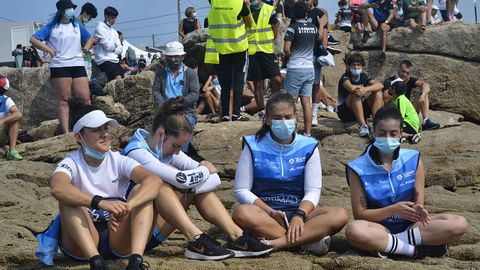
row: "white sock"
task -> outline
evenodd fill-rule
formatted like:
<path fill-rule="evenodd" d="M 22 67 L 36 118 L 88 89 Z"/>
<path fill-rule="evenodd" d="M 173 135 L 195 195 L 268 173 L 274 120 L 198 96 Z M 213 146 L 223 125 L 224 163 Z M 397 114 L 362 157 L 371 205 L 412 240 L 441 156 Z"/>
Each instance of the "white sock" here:
<path fill-rule="evenodd" d="M 413 227 L 415 228 L 411 228 L 399 233 L 393 235 L 395 236 L 400 240 L 408 243 L 415 246 L 421 245 L 422 241 L 420 232 L 419 227 Z"/>
<path fill-rule="evenodd" d="M 314 116 L 316 116 L 318 111 L 319 105 L 319 103 L 312 103 L 312 112 Z"/>
<path fill-rule="evenodd" d="M 241 112 L 245 112 L 245 106 L 241 106 L 240 109 Z"/>
<path fill-rule="evenodd" d="M 422 124 L 425 124 L 426 122 L 429 118 L 425 118 L 424 120 L 423 118 Z"/>
<path fill-rule="evenodd" d="M 413 256 L 415 251 L 415 247 L 412 245 L 408 244 L 408 243 L 398 239 L 397 237 L 391 234 L 388 234 L 388 242 L 387 246 L 384 251 L 385 252 L 389 254 L 405 255 L 411 257 Z"/>

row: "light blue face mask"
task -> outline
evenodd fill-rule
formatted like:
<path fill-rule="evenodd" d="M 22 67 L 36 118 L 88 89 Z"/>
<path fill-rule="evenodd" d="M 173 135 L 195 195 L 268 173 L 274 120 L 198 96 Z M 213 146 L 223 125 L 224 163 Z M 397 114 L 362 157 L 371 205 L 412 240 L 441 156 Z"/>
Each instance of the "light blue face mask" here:
<path fill-rule="evenodd" d="M 291 135 L 292 135 L 296 128 L 296 120 L 294 119 L 287 120 L 284 119 L 280 120 L 272 120 L 271 129 L 272 133 L 279 139 L 283 141 L 289 139 Z"/>
<path fill-rule="evenodd" d="M 250 0 L 250 4 L 254 6 L 258 5 L 259 1 L 260 0 Z"/>
<path fill-rule="evenodd" d="M 83 143 L 82 148 L 85 155 L 98 160 L 103 160 L 105 157 L 107 153 L 105 152 L 96 151 L 89 147 L 87 145 L 83 139 L 83 137 L 79 134 L 81 139 Z"/>
<path fill-rule="evenodd" d="M 87 24 L 90 20 L 88 18 L 84 18 L 83 20 L 83 24 Z"/>
<path fill-rule="evenodd" d="M 361 67 L 360 69 L 355 69 L 351 68 L 350 71 L 352 75 L 356 76 L 360 76 L 362 72 L 362 71 Z"/>
<path fill-rule="evenodd" d="M 163 148 L 164 138 L 166 140 L 165 135 L 163 139 L 161 141 L 159 137 L 159 139 L 155 147 L 155 151 L 158 156 L 159 161 L 160 161 L 165 164 L 171 164 L 171 163 L 173 160 L 173 155 L 169 155 L 166 157 L 164 157 L 164 152 Z"/>
<path fill-rule="evenodd" d="M 69 9 L 65 9 L 64 13 L 66 17 L 71 18 L 69 19 L 73 19 L 75 16 L 75 12 L 73 8 L 67 8 Z"/>
<path fill-rule="evenodd" d="M 378 137 L 376 137 L 374 142 L 373 145 L 381 152 L 385 154 L 390 154 L 394 152 L 401 144 L 399 138 Z"/>

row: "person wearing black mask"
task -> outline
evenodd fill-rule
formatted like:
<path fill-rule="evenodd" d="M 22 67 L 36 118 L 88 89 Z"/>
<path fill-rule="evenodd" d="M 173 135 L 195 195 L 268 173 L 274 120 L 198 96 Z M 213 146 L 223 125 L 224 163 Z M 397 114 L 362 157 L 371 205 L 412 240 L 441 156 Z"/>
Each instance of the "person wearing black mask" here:
<path fill-rule="evenodd" d="M 193 127 L 197 124 L 196 104 L 199 97 L 199 79 L 196 71 L 183 64 L 183 60 L 185 55 L 184 48 L 180 42 L 175 41 L 166 44 L 166 50 L 165 54 L 166 58 L 166 66 L 159 69 L 156 73 L 152 91 L 157 108 L 165 101 L 179 96 L 183 96 L 185 100 L 185 112 L 189 120 Z M 189 144 L 186 144 L 182 150 L 187 153 Z"/>

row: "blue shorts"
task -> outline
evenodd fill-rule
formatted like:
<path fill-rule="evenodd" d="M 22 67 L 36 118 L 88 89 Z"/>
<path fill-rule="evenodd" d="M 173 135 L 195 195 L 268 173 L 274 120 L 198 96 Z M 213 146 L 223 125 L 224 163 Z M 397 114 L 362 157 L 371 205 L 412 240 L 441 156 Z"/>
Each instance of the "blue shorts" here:
<path fill-rule="evenodd" d="M 405 222 L 394 223 L 390 222 L 381 222 L 380 224 L 387 228 L 391 234 L 396 234 L 404 231 L 411 227 L 414 223 L 405 221 Z"/>
<path fill-rule="evenodd" d="M 315 75 L 314 68 L 298 68 L 288 69 L 287 67 L 287 73 L 283 88 L 295 98 L 299 96 L 306 96 L 311 97 L 312 93 L 312 89 Z"/>

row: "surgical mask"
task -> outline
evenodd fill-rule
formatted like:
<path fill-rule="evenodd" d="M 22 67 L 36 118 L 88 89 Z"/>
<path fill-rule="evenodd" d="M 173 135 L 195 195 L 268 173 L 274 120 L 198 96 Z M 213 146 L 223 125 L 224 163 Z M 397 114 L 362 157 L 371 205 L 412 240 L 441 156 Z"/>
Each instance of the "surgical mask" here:
<path fill-rule="evenodd" d="M 271 129 L 271 130 L 275 136 L 279 139 L 283 141 L 288 139 L 292 135 L 296 128 L 296 121 L 295 119 L 292 119 L 288 120 L 272 120 Z"/>
<path fill-rule="evenodd" d="M 259 1 L 260 0 L 250 0 L 250 4 L 255 6 L 258 5 Z"/>
<path fill-rule="evenodd" d="M 195 11 L 192 15 L 192 17 L 196 17 L 197 15 L 197 13 Z"/>
<path fill-rule="evenodd" d="M 75 12 L 73 8 L 67 8 L 69 9 L 65 9 L 64 13 L 66 17 L 71 18 L 69 19 L 73 19 L 75 16 Z"/>
<path fill-rule="evenodd" d="M 220 85 L 219 80 L 216 78 L 212 80 L 212 81 L 215 86 Z"/>
<path fill-rule="evenodd" d="M 85 155 L 98 160 L 102 160 L 105 158 L 106 154 L 106 152 L 102 152 L 94 150 L 87 145 L 83 139 L 83 137 L 79 134 L 81 139 L 83 143 L 82 148 Z"/>
<path fill-rule="evenodd" d="M 164 134 L 164 139 L 163 137 L 161 141 L 160 138 L 159 138 L 155 147 L 155 151 L 158 156 L 159 161 L 165 164 L 171 164 L 171 163 L 173 160 L 173 155 L 168 155 L 168 156 L 164 158 L 163 141 L 164 143 L 165 136 Z"/>
<path fill-rule="evenodd" d="M 83 24 L 87 24 L 90 20 L 88 18 L 84 18 L 83 20 Z"/>
<path fill-rule="evenodd" d="M 360 69 L 357 69 L 351 68 L 350 71 L 352 75 L 356 76 L 360 76 L 362 72 L 362 71 L 361 67 Z"/>
<path fill-rule="evenodd" d="M 182 64 L 182 59 L 175 58 L 173 59 L 167 59 L 167 64 L 170 69 L 177 68 Z"/>
<path fill-rule="evenodd" d="M 112 21 L 107 20 L 106 23 L 109 27 L 110 25 L 110 27 L 114 25 L 114 22 Z"/>
<path fill-rule="evenodd" d="M 373 145 L 381 152 L 385 154 L 390 154 L 394 152 L 400 145 L 401 144 L 399 138 L 378 137 L 377 137 L 376 137 L 374 142 Z"/>

